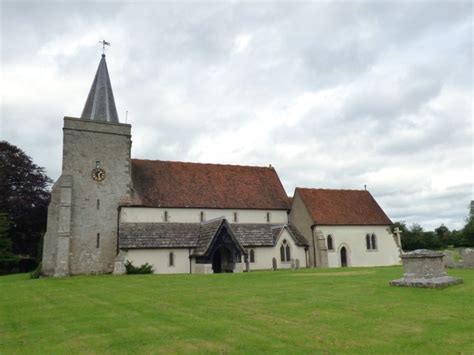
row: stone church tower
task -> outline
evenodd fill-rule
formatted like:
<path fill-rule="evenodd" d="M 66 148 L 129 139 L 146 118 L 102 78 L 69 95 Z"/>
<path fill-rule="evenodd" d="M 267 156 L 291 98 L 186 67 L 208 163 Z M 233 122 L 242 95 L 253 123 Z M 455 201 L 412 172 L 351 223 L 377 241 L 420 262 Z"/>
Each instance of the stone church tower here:
<path fill-rule="evenodd" d="M 120 201 L 129 197 L 131 188 L 130 166 L 131 134 L 131 125 L 119 123 L 105 58 L 103 54 L 82 114 L 80 118 L 65 117 L 63 131 L 63 151 L 62 174 L 53 186 L 51 200 L 48 211 L 47 231 L 44 238 L 42 270 L 45 275 L 61 276 L 79 274 L 91 274 L 112 272 L 117 249 L 117 232 L 119 207 Z"/>

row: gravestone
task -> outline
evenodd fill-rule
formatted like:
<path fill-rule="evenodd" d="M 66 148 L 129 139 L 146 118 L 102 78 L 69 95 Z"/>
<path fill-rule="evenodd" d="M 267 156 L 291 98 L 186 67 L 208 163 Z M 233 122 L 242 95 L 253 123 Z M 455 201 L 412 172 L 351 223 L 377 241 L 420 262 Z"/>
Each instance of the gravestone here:
<path fill-rule="evenodd" d="M 277 261 L 275 257 L 273 257 L 272 262 L 272 270 L 275 271 L 277 270 Z"/>
<path fill-rule="evenodd" d="M 462 258 L 462 267 L 473 268 L 474 268 L 474 249 L 470 248 L 460 248 L 460 254 Z"/>
<path fill-rule="evenodd" d="M 456 284 L 462 283 L 464 281 L 460 278 L 452 277 L 447 275 L 443 261 L 444 253 L 440 252 L 423 249 L 419 249 L 414 251 L 406 253 L 401 256 L 403 263 L 404 271 L 403 278 L 390 281 L 391 286 L 417 287 L 430 288 L 441 288 Z"/>
<path fill-rule="evenodd" d="M 444 263 L 447 268 L 455 268 L 456 266 L 456 264 L 454 260 L 453 254 L 451 251 L 447 250 L 445 250 L 444 253 Z"/>

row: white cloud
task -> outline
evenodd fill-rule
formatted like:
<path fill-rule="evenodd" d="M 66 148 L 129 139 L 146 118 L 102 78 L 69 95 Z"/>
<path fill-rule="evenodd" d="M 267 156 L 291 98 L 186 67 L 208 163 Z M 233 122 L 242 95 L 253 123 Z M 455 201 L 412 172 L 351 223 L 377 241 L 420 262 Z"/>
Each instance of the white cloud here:
<path fill-rule="evenodd" d="M 245 51 L 249 44 L 252 38 L 252 35 L 250 34 L 241 34 L 236 37 L 234 41 L 234 52 L 237 53 L 241 53 Z"/>

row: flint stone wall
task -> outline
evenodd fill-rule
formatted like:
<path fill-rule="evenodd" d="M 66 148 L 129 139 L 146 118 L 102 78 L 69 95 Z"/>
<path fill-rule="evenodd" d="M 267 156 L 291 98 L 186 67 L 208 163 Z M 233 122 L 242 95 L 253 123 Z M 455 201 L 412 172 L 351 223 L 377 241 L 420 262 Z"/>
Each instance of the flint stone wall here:
<path fill-rule="evenodd" d="M 127 124 L 101 122 L 65 117 L 64 121 L 62 175 L 54 187 L 48 213 L 48 230 L 45 238 L 43 255 L 45 262 L 43 273 L 47 275 L 63 276 L 77 274 L 85 274 L 108 273 L 113 271 L 117 247 L 118 206 L 121 199 L 129 197 L 131 192 L 130 163 L 131 135 L 131 126 Z M 91 171 L 96 165 L 96 161 L 100 161 L 100 167 L 106 170 L 106 179 L 100 182 L 92 180 Z"/>

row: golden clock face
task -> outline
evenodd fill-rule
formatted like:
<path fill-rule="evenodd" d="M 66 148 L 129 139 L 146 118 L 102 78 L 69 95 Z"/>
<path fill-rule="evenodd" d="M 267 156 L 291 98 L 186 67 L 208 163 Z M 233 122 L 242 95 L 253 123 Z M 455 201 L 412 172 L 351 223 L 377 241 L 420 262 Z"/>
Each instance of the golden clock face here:
<path fill-rule="evenodd" d="M 106 175 L 104 170 L 101 168 L 94 168 L 92 171 L 91 175 L 93 180 L 98 181 L 102 181 L 104 180 Z"/>

